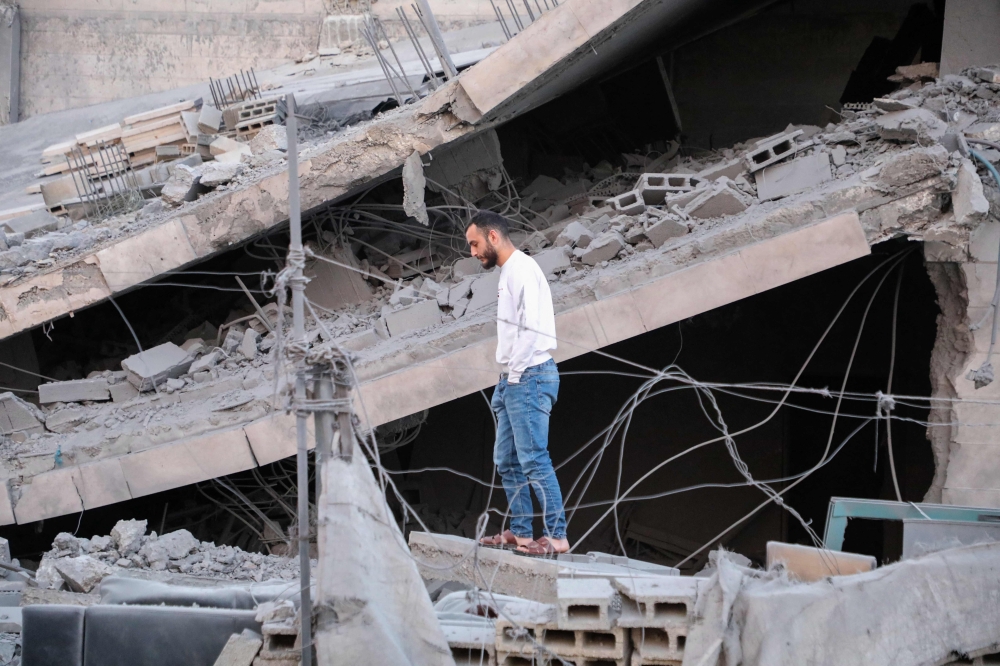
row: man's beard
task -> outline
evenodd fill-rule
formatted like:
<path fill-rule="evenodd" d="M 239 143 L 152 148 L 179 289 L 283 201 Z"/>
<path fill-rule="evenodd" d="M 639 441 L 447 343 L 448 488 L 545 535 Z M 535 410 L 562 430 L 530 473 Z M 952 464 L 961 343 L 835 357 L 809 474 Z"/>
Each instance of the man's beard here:
<path fill-rule="evenodd" d="M 496 248 L 487 240 L 485 243 L 485 247 L 480 254 L 480 260 L 483 267 L 488 270 L 492 269 L 497 265 L 498 259 L 498 254 Z"/>

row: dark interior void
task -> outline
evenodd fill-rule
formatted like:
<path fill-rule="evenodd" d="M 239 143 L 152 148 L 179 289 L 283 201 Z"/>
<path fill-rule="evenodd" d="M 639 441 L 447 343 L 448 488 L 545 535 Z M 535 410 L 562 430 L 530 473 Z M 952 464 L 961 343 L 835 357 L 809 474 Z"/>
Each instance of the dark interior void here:
<path fill-rule="evenodd" d="M 805 1 L 785 0 L 743 20 L 679 47 L 668 42 L 638 56 L 606 79 L 593 80 L 499 128 L 506 166 L 511 175 L 524 177 L 544 174 L 561 178 L 566 167 L 581 173 L 584 161 L 592 167 L 603 158 L 617 165 L 620 153 L 643 152 L 655 155 L 664 149 L 665 141 L 679 137 L 686 153 L 695 154 L 700 150 L 725 148 L 737 142 L 781 132 L 789 123 L 821 125 L 837 121 L 841 102 L 867 102 L 896 88 L 885 79 L 900 65 L 939 60 L 944 1 L 924 4 L 901 0 L 874 3 L 857 0 Z M 681 128 L 675 122 L 663 78 L 663 70 L 671 82 L 679 109 Z"/>
<path fill-rule="evenodd" d="M 612 346 L 606 353 L 651 368 L 662 368 L 674 361 L 698 381 L 725 383 L 790 383 L 848 294 L 864 276 L 887 257 L 915 246 L 899 240 L 875 247 L 873 255 Z M 764 501 L 761 490 L 745 487 L 703 488 L 619 505 L 618 523 L 628 554 L 673 564 Z M 622 459 L 621 485 L 624 490 L 655 465 L 717 434 L 702 412 L 694 391 L 685 389 L 653 397 L 636 408 L 623 449 L 620 438 L 613 441 L 586 492 L 568 497 L 568 505 L 606 502 L 615 496 L 619 455 Z M 643 380 L 615 373 L 635 373 L 638 369 L 602 355 L 590 354 L 559 365 L 562 375 L 559 400 L 552 414 L 550 452 L 557 466 L 610 423 Z M 806 471 L 822 459 L 828 442 L 836 398 L 793 393 L 787 404 L 763 425 L 735 439 L 739 452 L 756 480 L 778 479 Z M 417 441 L 384 460 L 407 470 L 445 466 L 488 483 L 492 474 L 493 423 L 483 395 L 474 394 L 432 409 Z M 886 450 L 885 423 L 869 422 L 856 432 L 827 464 L 790 492 L 788 501 L 822 537 L 830 496 L 895 499 Z M 919 250 L 906 256 L 899 303 L 893 392 L 908 395 L 929 395 L 929 362 L 938 310 Z M 871 306 L 845 388 L 870 395 L 886 388 L 890 359 L 893 302 L 897 272 L 887 277 Z M 468 478 L 448 472 L 430 471 L 399 476 L 400 485 L 409 489 L 409 499 L 444 517 L 450 524 L 484 508 L 490 490 Z M 877 274 L 861 288 L 801 376 L 799 386 L 839 390 L 866 305 L 882 274 Z M 714 443 L 684 456 L 653 474 L 634 494 L 647 497 L 701 484 L 738 484 L 742 481 L 723 443 Z M 895 421 L 892 434 L 897 473 L 904 501 L 919 501 L 933 478 L 933 459 L 923 424 Z M 721 543 L 762 563 L 768 539 L 810 543 L 798 521 L 772 504 L 722 538 Z M 763 421 L 775 405 L 732 395 L 732 391 L 774 402 L 779 392 L 714 389 L 727 428 L 733 433 Z M 844 548 L 891 561 L 901 554 L 900 536 L 876 522 L 852 521 Z M 875 399 L 845 400 L 832 439 L 832 451 L 877 411 Z M 581 550 L 621 551 L 610 516 L 579 546 Z M 576 542 L 607 509 L 607 505 L 578 509 L 569 526 L 570 540 Z M 565 494 L 597 448 L 592 445 L 557 471 Z M 928 410 L 898 406 L 897 415 L 924 421 Z M 492 506 L 502 511 L 507 507 L 502 489 L 493 492 Z"/>

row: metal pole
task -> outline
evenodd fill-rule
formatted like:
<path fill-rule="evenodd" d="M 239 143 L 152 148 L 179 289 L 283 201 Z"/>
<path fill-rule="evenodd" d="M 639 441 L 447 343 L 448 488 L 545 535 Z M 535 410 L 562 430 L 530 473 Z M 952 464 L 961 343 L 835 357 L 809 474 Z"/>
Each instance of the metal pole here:
<path fill-rule="evenodd" d="M 314 412 L 314 421 L 316 442 L 315 457 L 315 494 L 317 507 L 322 491 L 322 471 L 332 452 L 333 430 L 333 413 L 327 408 L 321 408 Z M 328 403 L 332 401 L 334 396 L 332 368 L 326 368 L 316 376 L 316 396 L 319 401 Z"/>
<path fill-rule="evenodd" d="M 435 17 L 430 8 L 428 0 L 416 0 L 426 18 L 424 24 L 427 29 L 432 42 L 442 59 L 442 66 L 447 72 L 450 78 L 456 77 L 458 73 L 445 43 L 438 24 Z"/>
<path fill-rule="evenodd" d="M 297 437 L 298 537 L 300 568 L 300 610 L 301 662 L 302 666 L 311 666 L 311 652 L 312 648 L 311 619 L 309 536 L 309 493 L 307 433 L 307 411 L 296 410 Z M 293 339 L 297 342 L 305 340 L 304 295 L 305 286 L 302 276 L 303 252 L 298 171 L 296 106 L 293 94 L 288 94 L 287 99 L 289 111 L 286 121 L 286 130 L 288 137 L 288 150 L 290 241 L 289 257 L 298 263 L 291 283 L 293 319 Z M 300 408 L 306 399 L 305 367 L 296 368 L 295 391 L 295 401 Z"/>

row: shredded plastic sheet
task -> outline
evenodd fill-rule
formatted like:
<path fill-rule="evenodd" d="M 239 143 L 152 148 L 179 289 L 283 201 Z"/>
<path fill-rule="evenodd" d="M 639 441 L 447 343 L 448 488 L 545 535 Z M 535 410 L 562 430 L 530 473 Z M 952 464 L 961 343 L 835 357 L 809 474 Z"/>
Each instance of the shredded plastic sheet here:
<path fill-rule="evenodd" d="M 334 457 L 323 465 L 319 518 L 320 559 L 319 564 L 318 597 L 315 607 L 317 658 L 319 665 L 346 664 L 374 664 L 389 666 L 454 666 L 454 661 L 424 585 L 403 538 L 391 516 L 364 456 L 358 450 L 350 463 Z"/>
<path fill-rule="evenodd" d="M 792 582 L 778 572 L 756 571 L 735 563 L 729 553 L 715 553 L 716 570 L 699 596 L 685 649 L 684 666 L 870 666 L 882 664 L 897 666 L 929 666 L 947 663 L 956 659 L 1000 651 L 1000 544 L 990 543 L 951 549 L 904 561 L 863 574 L 835 577 L 808 584 Z"/>

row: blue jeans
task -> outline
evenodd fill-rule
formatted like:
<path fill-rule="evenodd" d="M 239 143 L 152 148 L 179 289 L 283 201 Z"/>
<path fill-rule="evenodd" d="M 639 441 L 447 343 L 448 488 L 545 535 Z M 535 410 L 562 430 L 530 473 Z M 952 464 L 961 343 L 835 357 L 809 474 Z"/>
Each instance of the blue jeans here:
<path fill-rule="evenodd" d="M 548 451 L 548 434 L 551 409 L 557 400 L 559 377 L 556 363 L 551 359 L 543 363 L 526 369 L 517 383 L 509 383 L 506 376 L 502 377 L 493 394 L 491 406 L 497 417 L 497 428 L 494 458 L 507 496 L 511 514 L 510 529 L 519 538 L 533 538 L 532 521 L 533 508 L 529 487 L 533 490 L 544 515 L 545 535 L 551 538 L 566 539 L 566 521 L 561 492 Z"/>

